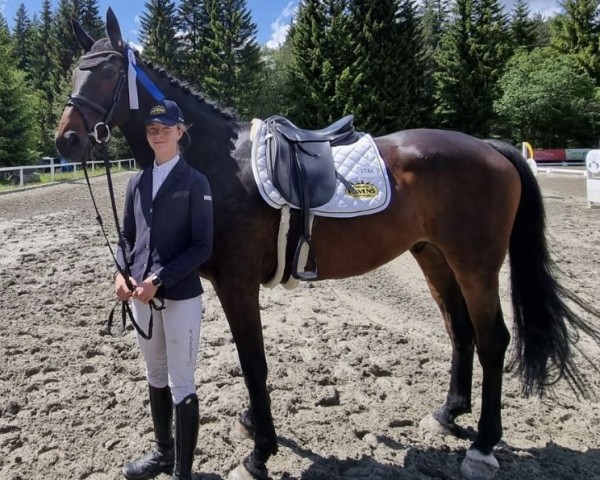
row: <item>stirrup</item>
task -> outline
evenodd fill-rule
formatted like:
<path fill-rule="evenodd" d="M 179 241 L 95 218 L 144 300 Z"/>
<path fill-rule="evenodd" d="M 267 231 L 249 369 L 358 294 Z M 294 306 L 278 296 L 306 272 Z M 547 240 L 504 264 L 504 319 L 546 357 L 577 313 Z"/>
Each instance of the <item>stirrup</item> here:
<path fill-rule="evenodd" d="M 302 235 L 299 240 L 294 256 L 292 264 L 292 276 L 297 279 L 305 281 L 315 280 L 318 276 L 316 258 L 310 237 Z M 302 248 L 306 244 L 308 248 L 308 258 L 307 256 L 306 265 L 310 261 L 315 268 L 312 270 L 305 270 L 301 272 L 298 271 L 298 263 Z"/>

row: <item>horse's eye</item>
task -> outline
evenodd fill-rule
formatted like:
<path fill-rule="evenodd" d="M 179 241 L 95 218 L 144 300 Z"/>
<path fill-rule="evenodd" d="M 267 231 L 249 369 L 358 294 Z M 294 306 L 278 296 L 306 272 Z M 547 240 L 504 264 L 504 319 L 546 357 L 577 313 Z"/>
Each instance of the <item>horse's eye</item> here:
<path fill-rule="evenodd" d="M 103 72 L 106 79 L 112 79 L 116 74 L 116 70 L 112 65 L 108 65 L 104 68 L 104 72 Z"/>

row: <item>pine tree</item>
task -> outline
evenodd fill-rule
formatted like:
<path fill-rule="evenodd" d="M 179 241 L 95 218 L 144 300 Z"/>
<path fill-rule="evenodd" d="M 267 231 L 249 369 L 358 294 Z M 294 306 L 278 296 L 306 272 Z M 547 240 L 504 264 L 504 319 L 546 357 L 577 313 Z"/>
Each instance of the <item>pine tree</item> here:
<path fill-rule="evenodd" d="M 149 0 L 144 4 L 145 10 L 141 17 L 140 24 L 140 32 L 139 37 L 142 43 L 145 58 L 159 66 L 163 67 L 169 71 L 172 75 L 178 75 L 177 64 L 177 54 L 179 47 L 179 41 L 177 37 L 177 24 L 175 3 L 171 0 Z"/>
<path fill-rule="evenodd" d="M 13 38 L 13 47 L 17 62 L 17 67 L 25 72 L 29 79 L 32 73 L 32 66 L 33 60 L 37 53 L 33 49 L 32 43 L 34 34 L 32 22 L 28 15 L 25 5 L 21 3 L 18 8 L 14 19 Z"/>
<path fill-rule="evenodd" d="M 376 2 L 365 0 L 356 0 L 350 4 L 347 26 L 347 41 L 346 50 L 351 52 L 347 66 L 341 76 L 336 89 L 336 101 L 345 106 L 345 113 L 355 113 L 357 127 L 377 134 L 381 134 L 419 124 L 421 120 L 420 116 L 424 70 L 425 66 L 421 38 L 421 29 L 415 6 L 410 0 L 404 0 L 400 3 L 396 0 L 383 0 Z"/>
<path fill-rule="evenodd" d="M 82 26 L 92 37 L 97 39 L 105 36 L 105 24 L 99 12 L 98 0 L 73 0 L 80 5 L 78 5 L 77 16 Z"/>
<path fill-rule="evenodd" d="M 71 24 L 71 18 L 79 18 L 76 10 L 76 6 L 72 0 L 59 0 L 55 21 L 54 35 L 57 42 L 58 54 L 58 61 L 60 68 L 58 75 L 60 79 L 64 79 L 68 78 L 70 70 L 75 58 L 80 54 L 80 46 L 74 41 Z"/>
<path fill-rule="evenodd" d="M 55 20 L 52 13 L 50 0 L 43 0 L 41 16 L 35 29 L 36 33 L 33 44 L 35 50 L 38 54 L 32 67 L 33 73 L 32 80 L 34 88 L 43 94 L 42 100 L 37 119 L 41 133 L 40 142 L 40 149 L 45 153 L 51 154 L 55 152 L 54 139 L 54 131 L 59 120 L 52 107 L 55 98 L 60 95 L 60 68 L 57 58 L 58 45 L 54 33 Z"/>
<path fill-rule="evenodd" d="M 321 1 L 317 0 L 305 0 L 299 7 L 289 35 L 293 59 L 289 73 L 290 90 L 293 94 L 290 115 L 300 125 L 306 128 L 320 128 L 339 117 L 343 111 L 345 105 L 335 105 L 336 84 L 347 65 L 349 52 L 345 38 L 345 16 L 346 2 L 342 0 Z"/>
<path fill-rule="evenodd" d="M 70 79 L 73 65 L 75 61 L 79 56 L 81 52 L 80 47 L 73 37 L 71 19 L 76 18 L 84 29 L 94 38 L 100 38 L 104 36 L 104 24 L 98 12 L 97 0 L 59 0 L 57 11 L 55 17 L 55 25 L 54 34 L 56 38 L 58 61 L 60 66 L 59 79 Z"/>
<path fill-rule="evenodd" d="M 494 118 L 493 103 L 500 94 L 498 84 L 510 51 L 507 42 L 508 32 L 507 19 L 498 0 L 456 0 L 452 21 L 442 36 L 439 52 L 436 59 L 439 67 L 435 74 L 437 89 L 436 97 L 437 105 L 436 112 L 443 127 L 461 130 L 474 135 L 489 136 L 494 126 Z"/>
<path fill-rule="evenodd" d="M 600 84 L 600 45 L 599 40 L 600 18 L 600 0 L 565 0 L 561 5 L 565 12 L 556 16 L 551 24 L 551 45 L 560 52 L 574 55 L 580 65 L 596 82 Z"/>
<path fill-rule="evenodd" d="M 39 156 L 36 146 L 39 134 L 35 122 L 35 111 L 37 100 L 36 93 L 30 93 L 25 77 L 25 73 L 17 68 L 18 60 L 12 47 L 10 34 L 6 20 L 0 12 L 0 111 L 2 111 L 2 122 L 0 122 L 0 167 L 34 163 Z"/>
<path fill-rule="evenodd" d="M 205 58 L 203 54 L 203 48 L 209 36 L 209 16 L 206 0 L 182 0 L 178 10 L 178 28 L 181 33 L 180 38 L 179 68 L 178 69 L 182 78 L 202 89 L 208 66 Z"/>
<path fill-rule="evenodd" d="M 209 31 L 203 51 L 203 55 L 207 63 L 207 68 L 203 83 L 203 91 L 211 98 L 219 102 L 224 106 L 237 109 L 242 117 L 248 119 L 254 115 L 254 93 L 258 88 L 258 84 L 263 66 L 261 61 L 260 50 L 256 40 L 257 30 L 256 26 L 252 21 L 245 0 L 208 0 Z"/>
<path fill-rule="evenodd" d="M 530 17 L 530 12 L 526 0 L 516 0 L 513 10 L 510 22 L 510 30 L 512 42 L 514 47 L 523 47 L 530 49 L 537 46 L 538 39 L 537 34 L 536 21 Z"/>
<path fill-rule="evenodd" d="M 477 121 L 473 126 L 472 132 L 484 136 L 489 136 L 495 128 L 495 116 L 493 106 L 495 100 L 500 97 L 499 80 L 502 75 L 511 51 L 508 19 L 499 0 L 478 0 L 474 11 L 475 41 L 473 45 L 474 51 L 477 61 L 477 69 L 472 76 L 474 89 L 478 92 L 472 113 L 473 119 Z"/>
<path fill-rule="evenodd" d="M 424 0 L 422 8 L 422 33 L 424 53 L 425 73 L 423 80 L 422 88 L 424 93 L 422 119 L 423 125 L 432 127 L 437 125 L 437 121 L 434 114 L 435 106 L 434 98 L 436 89 L 434 73 L 437 69 L 437 57 L 442 34 L 449 19 L 449 9 L 448 0 Z"/>

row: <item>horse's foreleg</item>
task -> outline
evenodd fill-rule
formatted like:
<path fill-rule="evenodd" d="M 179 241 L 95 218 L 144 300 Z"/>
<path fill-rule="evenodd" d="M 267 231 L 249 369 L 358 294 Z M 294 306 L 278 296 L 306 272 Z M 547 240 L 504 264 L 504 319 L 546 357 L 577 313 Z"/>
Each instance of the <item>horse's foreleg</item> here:
<path fill-rule="evenodd" d="M 433 413 L 433 417 L 444 427 L 452 430 L 456 418 L 460 415 L 471 411 L 471 396 L 474 349 L 473 329 L 463 295 L 450 268 L 438 249 L 430 244 L 426 244 L 411 252 L 421 268 L 426 278 L 431 293 L 441 311 L 452 346 L 452 354 L 450 383 L 445 403 L 438 410 Z"/>
<path fill-rule="evenodd" d="M 250 408 L 246 415 L 248 424 L 252 426 L 255 445 L 253 451 L 244 459 L 243 466 L 238 467 L 229 478 L 240 479 L 250 478 L 261 480 L 268 478 L 266 463 L 270 456 L 277 452 L 277 440 L 270 407 L 270 398 L 266 387 L 267 375 L 267 365 L 265 356 L 258 299 L 259 293 L 259 285 L 240 288 L 217 286 L 216 289 L 226 315 L 237 348 L 241 366 L 249 394 Z"/>

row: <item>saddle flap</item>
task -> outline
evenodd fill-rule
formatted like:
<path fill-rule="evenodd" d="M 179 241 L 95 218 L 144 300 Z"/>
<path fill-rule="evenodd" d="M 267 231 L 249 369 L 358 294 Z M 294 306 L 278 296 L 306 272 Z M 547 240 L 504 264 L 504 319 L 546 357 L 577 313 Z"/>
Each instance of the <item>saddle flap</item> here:
<path fill-rule="evenodd" d="M 336 176 L 330 142 L 304 142 L 300 144 L 289 142 L 281 135 L 274 133 L 268 142 L 268 157 L 273 183 L 283 197 L 292 205 L 298 208 L 312 208 L 326 204 L 332 197 L 336 189 Z"/>

